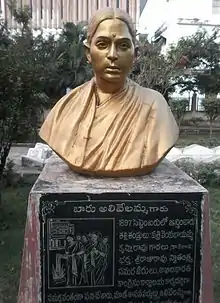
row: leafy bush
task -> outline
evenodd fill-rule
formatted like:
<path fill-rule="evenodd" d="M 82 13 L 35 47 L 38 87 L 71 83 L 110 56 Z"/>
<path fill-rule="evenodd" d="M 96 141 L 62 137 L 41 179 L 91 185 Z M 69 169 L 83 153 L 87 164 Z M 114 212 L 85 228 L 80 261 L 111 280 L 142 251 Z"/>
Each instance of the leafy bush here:
<path fill-rule="evenodd" d="M 211 148 L 215 147 L 220 146 L 220 136 L 218 135 L 217 134 L 210 139 L 208 135 L 206 134 L 199 134 L 201 133 L 195 134 L 194 132 L 194 134 L 186 132 L 187 133 L 181 133 L 178 141 L 177 146 L 181 148 L 188 146 L 192 144 L 196 144 L 201 145 L 206 147 Z"/>
<path fill-rule="evenodd" d="M 191 160 L 178 160 L 174 163 L 186 173 L 201 184 L 201 185 L 208 186 L 213 186 L 220 185 L 220 163 L 216 162 L 212 163 L 196 163 Z"/>
<path fill-rule="evenodd" d="M 220 145 L 220 138 L 216 139 L 218 138 L 213 137 L 208 139 L 208 143 L 204 144 L 204 145 L 208 144 L 209 147 L 215 147 L 219 145 Z"/>
<path fill-rule="evenodd" d="M 203 122 L 204 122 L 204 119 L 201 117 L 192 117 L 192 118 L 187 120 L 188 124 L 188 125 L 192 126 L 196 126 L 196 127 Z"/>
<path fill-rule="evenodd" d="M 171 99 L 169 102 L 170 107 L 178 124 L 179 128 L 180 126 L 182 121 L 185 115 L 187 108 L 189 105 L 189 100 L 185 99 Z"/>
<path fill-rule="evenodd" d="M 3 187 L 16 187 L 20 181 L 20 175 L 15 173 L 15 162 L 14 164 L 13 160 L 9 160 L 6 165 L 3 172 L 2 179 L 2 183 Z"/>

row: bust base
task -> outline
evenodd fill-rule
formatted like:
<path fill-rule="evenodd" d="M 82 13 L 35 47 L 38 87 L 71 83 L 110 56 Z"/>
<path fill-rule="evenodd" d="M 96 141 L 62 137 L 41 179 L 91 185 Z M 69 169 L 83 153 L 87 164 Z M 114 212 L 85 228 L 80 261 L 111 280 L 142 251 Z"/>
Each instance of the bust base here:
<path fill-rule="evenodd" d="M 160 225 L 156 227 L 139 228 L 138 233 L 159 232 L 162 236 L 162 220 L 170 223 L 183 214 L 181 209 L 185 211 L 188 219 L 192 215 L 186 211 L 194 209 L 201 210 L 195 234 L 200 244 L 196 249 L 197 258 L 195 262 L 195 281 L 201 281 L 193 286 L 196 294 L 190 302 L 197 303 L 213 302 L 213 292 L 209 216 L 209 205 L 208 194 L 205 189 L 175 166 L 165 159 L 152 174 L 140 177 L 120 178 L 104 178 L 86 177 L 73 173 L 65 163 L 55 155 L 48 162 L 33 187 L 29 196 L 23 255 L 22 262 L 18 303 L 45 303 L 55 295 L 53 288 L 55 284 L 55 292 L 57 296 L 54 302 L 59 302 L 59 295 L 65 294 L 77 302 L 92 301 L 91 297 L 85 298 L 86 294 L 93 288 L 88 288 L 88 284 L 81 289 L 79 286 L 82 281 L 69 279 L 74 271 L 70 271 L 64 282 L 50 279 L 44 265 L 51 266 L 59 259 L 63 265 L 68 258 L 65 254 L 65 248 L 63 243 L 57 244 L 49 239 L 53 240 L 52 233 L 48 230 L 50 222 L 69 225 L 68 233 L 84 235 L 94 231 L 99 232 L 99 238 L 103 240 L 107 235 L 110 252 L 110 266 L 104 280 L 98 283 L 104 283 L 108 289 L 115 289 L 114 296 L 120 292 L 114 288 L 119 281 L 123 284 L 126 279 L 125 268 L 129 267 L 125 259 L 120 259 L 123 255 L 121 245 L 127 244 L 133 247 L 137 244 L 151 244 L 152 253 L 146 252 L 144 254 L 135 252 L 134 256 L 140 255 L 145 257 L 162 255 L 161 251 L 156 255 L 154 244 L 164 243 L 170 245 L 184 245 L 180 238 L 177 242 L 174 238 L 169 243 L 164 240 L 142 240 L 138 242 L 120 237 L 126 237 L 125 233 L 131 232 L 137 236 L 136 227 L 121 226 L 119 231 L 119 225 L 132 223 L 134 219 L 143 222 L 155 222 Z M 124 208 L 122 218 L 119 211 L 113 210 L 114 206 L 124 201 L 127 208 Z M 142 287 L 138 287 L 138 291 L 146 295 L 145 300 L 149 294 Z M 107 294 L 106 288 L 102 288 L 99 284 L 96 289 L 101 289 L 101 293 Z M 160 299 L 165 301 L 174 297 L 166 297 L 163 292 Z M 185 207 L 183 201 L 190 201 L 192 208 Z M 146 259 L 139 269 L 150 265 Z M 93 300 L 95 302 L 106 302 L 106 298 Z M 170 270 L 174 261 L 164 266 Z M 136 303 L 138 299 L 125 299 L 124 303 L 130 300 Z M 135 275 L 133 280 L 139 280 L 141 275 Z M 162 291 L 165 287 L 159 288 L 155 286 L 153 289 Z M 132 293 L 130 288 L 121 288 L 123 290 Z M 183 208 L 175 208 L 179 201 Z M 160 274 L 150 280 L 159 280 Z M 182 264 L 186 261 L 177 261 L 177 266 Z M 143 281 L 152 276 L 142 276 Z M 96 251 L 101 251 L 103 256 L 105 255 L 98 246 Z M 169 209 L 165 217 L 165 206 Z M 158 302 L 155 296 L 151 302 Z M 185 244 L 192 240 L 187 237 Z M 183 247 L 179 252 L 186 253 Z M 164 253 L 165 258 L 171 254 Z M 167 231 L 175 232 L 168 227 Z M 146 209 L 151 210 L 147 215 Z M 111 300 L 116 303 L 119 299 Z M 96 208 L 96 214 L 92 211 Z M 140 207 L 136 208 L 139 202 Z M 132 274 L 127 278 L 132 278 Z M 93 283 L 88 281 L 83 283 Z M 119 270 L 122 275 L 118 274 Z M 160 221 L 156 221 L 159 217 Z"/>

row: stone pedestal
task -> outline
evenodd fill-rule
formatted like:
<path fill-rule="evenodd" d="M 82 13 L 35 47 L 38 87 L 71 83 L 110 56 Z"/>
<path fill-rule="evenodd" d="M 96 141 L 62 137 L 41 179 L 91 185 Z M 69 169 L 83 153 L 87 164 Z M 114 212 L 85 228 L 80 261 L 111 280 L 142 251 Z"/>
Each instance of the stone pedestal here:
<path fill-rule="evenodd" d="M 138 303 L 142 302 L 161 303 L 213 303 L 213 292 L 209 218 L 209 204 L 207 191 L 201 186 L 168 161 L 164 160 L 153 174 L 141 177 L 123 178 L 97 178 L 81 176 L 73 173 L 62 160 L 54 156 L 47 163 L 38 179 L 33 187 L 29 197 L 18 302 L 23 303 L 112 302 L 128 302 Z"/>

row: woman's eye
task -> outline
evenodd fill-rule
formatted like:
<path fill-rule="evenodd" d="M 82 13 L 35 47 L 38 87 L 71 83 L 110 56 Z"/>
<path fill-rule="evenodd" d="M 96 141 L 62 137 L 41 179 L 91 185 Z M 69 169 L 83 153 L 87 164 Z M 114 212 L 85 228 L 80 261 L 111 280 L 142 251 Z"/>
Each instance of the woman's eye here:
<path fill-rule="evenodd" d="M 123 50 L 127 50 L 129 47 L 130 46 L 126 43 L 122 43 L 121 45 L 120 43 L 120 48 Z"/>
<path fill-rule="evenodd" d="M 108 44 L 107 46 L 107 43 L 103 42 L 99 42 L 98 44 L 97 42 L 97 46 L 99 49 L 103 49 L 107 48 Z"/>

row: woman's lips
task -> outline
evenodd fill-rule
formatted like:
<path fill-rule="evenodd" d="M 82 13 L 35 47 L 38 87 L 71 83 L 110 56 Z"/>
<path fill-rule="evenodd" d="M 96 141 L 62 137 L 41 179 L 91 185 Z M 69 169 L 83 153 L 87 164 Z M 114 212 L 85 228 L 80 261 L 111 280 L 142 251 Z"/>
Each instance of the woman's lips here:
<path fill-rule="evenodd" d="M 106 71 L 113 73 L 119 73 L 120 71 L 121 70 L 117 67 L 113 66 L 110 66 L 106 68 Z"/>

